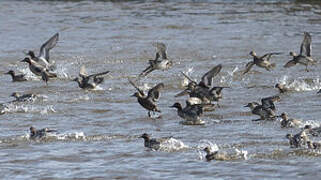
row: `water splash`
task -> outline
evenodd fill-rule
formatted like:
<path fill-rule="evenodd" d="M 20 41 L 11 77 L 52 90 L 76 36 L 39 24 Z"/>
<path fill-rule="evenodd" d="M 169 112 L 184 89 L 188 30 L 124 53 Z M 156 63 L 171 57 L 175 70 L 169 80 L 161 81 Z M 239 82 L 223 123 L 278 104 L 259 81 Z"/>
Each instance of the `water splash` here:
<path fill-rule="evenodd" d="M 166 140 L 160 144 L 160 146 L 159 150 L 161 151 L 172 152 L 177 151 L 188 148 L 187 144 L 186 146 L 182 141 L 172 138 L 170 138 Z"/>
<path fill-rule="evenodd" d="M 279 84 L 285 85 L 285 87 L 291 90 L 300 92 L 303 91 L 308 91 L 319 90 L 321 87 L 321 83 L 319 78 L 311 79 L 311 78 L 293 79 L 291 81 L 287 75 L 283 75 L 279 80 L 277 80 Z"/>

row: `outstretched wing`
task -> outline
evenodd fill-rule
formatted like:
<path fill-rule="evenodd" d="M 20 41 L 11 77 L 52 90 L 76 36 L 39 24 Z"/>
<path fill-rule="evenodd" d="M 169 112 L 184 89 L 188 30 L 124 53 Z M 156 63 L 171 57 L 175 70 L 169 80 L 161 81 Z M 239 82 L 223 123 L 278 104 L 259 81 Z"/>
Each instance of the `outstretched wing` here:
<path fill-rule="evenodd" d="M 311 49 L 312 51 L 311 43 L 312 39 L 311 41 L 311 36 L 308 32 L 304 32 L 304 38 L 301 44 L 300 51 L 300 55 L 305 55 L 309 57 L 311 56 Z"/>
<path fill-rule="evenodd" d="M 129 77 L 128 80 L 133 87 L 143 96 L 145 96 L 144 92 L 140 89 L 138 87 Z"/>
<path fill-rule="evenodd" d="M 104 72 L 92 74 L 88 76 L 88 78 L 93 77 L 101 76 L 106 74 L 110 72 L 111 71 L 104 71 Z"/>
<path fill-rule="evenodd" d="M 183 72 L 181 72 L 184 76 L 185 77 L 191 82 L 195 83 L 196 84 L 198 83 L 193 80 L 187 75 Z"/>
<path fill-rule="evenodd" d="M 255 63 L 252 61 L 246 64 L 246 68 L 243 73 L 243 75 L 247 73 L 248 73 Z"/>
<path fill-rule="evenodd" d="M 265 59 L 268 61 L 269 61 L 272 55 L 279 55 L 283 53 L 277 52 L 271 52 L 273 53 L 268 53 L 262 56 L 261 59 L 267 58 Z"/>
<path fill-rule="evenodd" d="M 284 66 L 284 68 L 288 68 L 293 66 L 297 64 L 297 61 L 295 60 L 291 60 L 287 62 Z"/>
<path fill-rule="evenodd" d="M 205 84 L 206 86 L 210 87 L 212 84 L 213 78 L 221 71 L 222 67 L 222 65 L 220 64 L 214 67 L 209 71 L 202 76 L 201 82 Z"/>
<path fill-rule="evenodd" d="M 157 84 L 155 87 L 154 87 L 148 91 L 148 98 L 150 98 L 155 102 L 159 99 L 160 95 L 160 92 L 159 92 L 163 87 L 164 89 L 164 84 L 162 83 Z"/>
<path fill-rule="evenodd" d="M 166 51 L 167 49 L 165 44 L 160 42 L 157 42 L 153 44 L 156 48 L 158 54 L 159 53 L 161 55 L 162 59 L 167 59 L 167 55 Z"/>
<path fill-rule="evenodd" d="M 49 62 L 49 50 L 56 46 L 57 42 L 59 38 L 59 33 L 57 33 L 53 36 L 41 46 L 39 56 L 40 58 L 44 58 L 45 59 Z"/>

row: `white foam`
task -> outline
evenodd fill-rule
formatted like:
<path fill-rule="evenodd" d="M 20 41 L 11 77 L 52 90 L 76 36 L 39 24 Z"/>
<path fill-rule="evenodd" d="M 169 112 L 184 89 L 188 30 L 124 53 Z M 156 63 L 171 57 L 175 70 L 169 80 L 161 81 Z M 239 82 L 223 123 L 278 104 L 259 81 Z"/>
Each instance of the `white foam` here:
<path fill-rule="evenodd" d="M 181 141 L 173 138 L 169 138 L 169 139 L 165 141 L 160 144 L 160 149 L 158 150 L 172 152 L 172 151 L 176 151 L 187 148 L 189 147 L 187 146 Z"/>

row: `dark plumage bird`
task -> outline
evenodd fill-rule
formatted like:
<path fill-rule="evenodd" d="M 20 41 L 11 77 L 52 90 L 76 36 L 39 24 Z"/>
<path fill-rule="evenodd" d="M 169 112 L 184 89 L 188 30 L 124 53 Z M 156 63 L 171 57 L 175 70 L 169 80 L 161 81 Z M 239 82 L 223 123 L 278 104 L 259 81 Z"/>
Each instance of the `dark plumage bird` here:
<path fill-rule="evenodd" d="M 222 68 L 222 64 L 219 64 L 203 75 L 200 82 L 198 83 L 193 80 L 183 72 L 182 73 L 190 82 L 185 90 L 174 96 L 177 97 L 188 94 L 191 97 L 196 97 L 202 100 L 204 105 L 205 104 L 209 104 L 213 101 L 219 101 L 222 97 L 222 89 L 225 88 L 229 88 L 227 87 L 218 87 L 216 86 L 212 87 L 213 78 L 220 72 Z"/>
<path fill-rule="evenodd" d="M 282 53 L 268 53 L 260 57 L 256 55 L 257 54 L 253 51 L 252 51 L 249 53 L 252 57 L 253 55 L 253 61 L 250 62 L 246 64 L 246 68 L 243 73 L 243 75 L 250 71 L 251 67 L 252 69 L 253 65 L 255 65 L 261 68 L 265 68 L 267 71 L 271 71 L 275 66 L 275 63 L 272 63 L 269 61 L 272 55 L 278 55 Z"/>
<path fill-rule="evenodd" d="M 177 110 L 177 114 L 180 115 L 178 116 L 184 119 L 185 121 L 182 122 L 182 124 L 189 125 L 201 125 L 206 123 L 204 121 L 200 119 L 200 115 L 201 117 L 203 113 L 203 109 L 202 105 L 198 104 L 189 104 L 189 101 L 186 101 L 186 106 L 183 108 L 180 103 L 177 102 L 171 106 L 169 107 L 174 108 L 178 109 Z"/>
<path fill-rule="evenodd" d="M 7 74 L 11 75 L 12 79 L 12 82 L 20 82 L 27 81 L 27 80 L 24 74 L 22 74 L 16 75 L 14 71 L 12 70 L 11 70 L 6 73 L 3 74 Z"/>
<path fill-rule="evenodd" d="M 218 159 L 218 154 L 219 156 L 218 151 L 211 152 L 211 151 L 210 147 L 206 147 L 203 149 L 206 153 L 206 156 L 205 157 L 207 161 L 216 160 Z"/>
<path fill-rule="evenodd" d="M 33 101 L 36 97 L 36 95 L 31 93 L 29 94 L 24 94 L 22 95 L 16 92 L 15 92 L 11 94 L 12 95 L 10 96 L 15 98 L 15 100 L 11 102 L 18 102 Z"/>
<path fill-rule="evenodd" d="M 144 70 L 143 71 L 139 76 L 140 77 L 146 76 L 147 75 L 153 71 L 156 70 L 165 70 L 169 69 L 172 65 L 173 64 L 171 60 L 168 59 L 166 51 L 167 49 L 165 44 L 163 43 L 158 43 L 160 42 L 154 44 L 157 50 L 156 55 L 154 60 L 149 60 L 149 66 Z"/>
<path fill-rule="evenodd" d="M 87 73 L 84 65 L 82 65 L 80 69 L 79 75 L 80 77 L 79 79 L 78 77 L 72 80 L 75 81 L 78 83 L 79 87 L 83 89 L 90 90 L 94 89 L 100 84 L 104 81 L 104 77 L 100 77 L 102 76 L 108 73 L 109 73 L 109 71 L 101 72 L 102 73 L 97 73 L 89 75 Z"/>
<path fill-rule="evenodd" d="M 32 126 L 30 128 L 30 139 L 33 139 L 45 137 L 47 134 L 47 133 L 56 132 L 58 131 L 54 130 L 51 130 L 47 128 L 37 130 L 37 129 Z"/>
<path fill-rule="evenodd" d="M 37 57 L 33 51 L 28 51 L 27 55 L 29 55 L 32 60 L 42 64 L 46 66 L 45 67 L 51 70 L 52 70 L 53 66 L 53 64 L 50 64 L 49 58 L 50 59 L 49 55 L 49 51 L 54 47 L 55 47 L 59 38 L 59 34 L 57 33 L 54 35 L 41 46 L 38 56 Z"/>
<path fill-rule="evenodd" d="M 47 83 L 50 77 L 51 78 L 56 78 L 57 76 L 57 74 L 49 71 L 46 67 L 27 57 L 25 58 L 20 62 L 27 62 L 29 64 L 29 68 L 32 73 L 38 76 L 41 76 L 43 81 L 47 84 Z"/>
<path fill-rule="evenodd" d="M 304 38 L 301 44 L 300 48 L 300 52 L 298 55 L 294 52 L 291 51 L 289 55 L 293 57 L 293 59 L 287 62 L 284 66 L 286 68 L 291 67 L 297 64 L 300 64 L 305 66 L 306 67 L 306 71 L 310 71 L 308 69 L 308 65 L 312 65 L 317 63 L 316 62 L 311 56 L 311 52 L 312 50 L 311 43 L 312 41 L 311 36 L 308 32 L 304 32 Z"/>
<path fill-rule="evenodd" d="M 138 102 L 141 106 L 147 110 L 148 110 L 148 116 L 151 117 L 151 113 L 149 112 L 161 112 L 158 108 L 156 104 L 160 96 L 160 90 L 164 88 L 164 84 L 162 83 L 157 84 L 157 85 L 149 90 L 147 96 L 145 94 L 143 91 L 144 90 L 139 89 L 138 87 L 132 80 L 128 79 L 131 85 L 136 88 L 137 92 L 132 95 L 133 97 L 137 97 Z"/>
<path fill-rule="evenodd" d="M 269 120 L 273 120 L 277 117 L 275 113 L 276 109 L 274 103 L 275 102 L 280 100 L 280 97 L 278 96 L 274 96 L 270 97 L 264 98 L 261 100 L 261 104 L 255 102 L 249 103 L 244 107 L 249 107 L 251 110 L 252 114 L 254 114 L 260 116 L 260 119 L 254 120 L 252 121 Z"/>
<path fill-rule="evenodd" d="M 173 137 L 167 137 L 155 139 L 156 138 L 151 138 L 149 134 L 145 133 L 143 134 L 139 137 L 144 139 L 144 146 L 148 148 L 150 148 L 154 150 L 158 150 L 161 146 L 161 144 L 165 142 L 166 141 L 167 141 L 171 138 Z"/>

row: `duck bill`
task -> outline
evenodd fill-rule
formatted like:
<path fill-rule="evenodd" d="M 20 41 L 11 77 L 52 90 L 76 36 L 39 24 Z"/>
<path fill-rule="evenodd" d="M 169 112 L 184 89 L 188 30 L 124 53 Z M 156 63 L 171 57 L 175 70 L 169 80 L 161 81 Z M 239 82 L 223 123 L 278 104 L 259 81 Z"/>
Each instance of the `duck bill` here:
<path fill-rule="evenodd" d="M 28 62 L 24 59 L 19 62 Z"/>
<path fill-rule="evenodd" d="M 9 72 L 5 72 L 7 73 L 3 73 L 6 74 L 11 74 Z"/>
<path fill-rule="evenodd" d="M 249 105 L 245 105 L 244 107 L 249 107 Z"/>
<path fill-rule="evenodd" d="M 185 90 L 175 95 L 174 97 L 178 97 L 182 96 L 187 95 L 189 94 L 188 90 Z"/>

